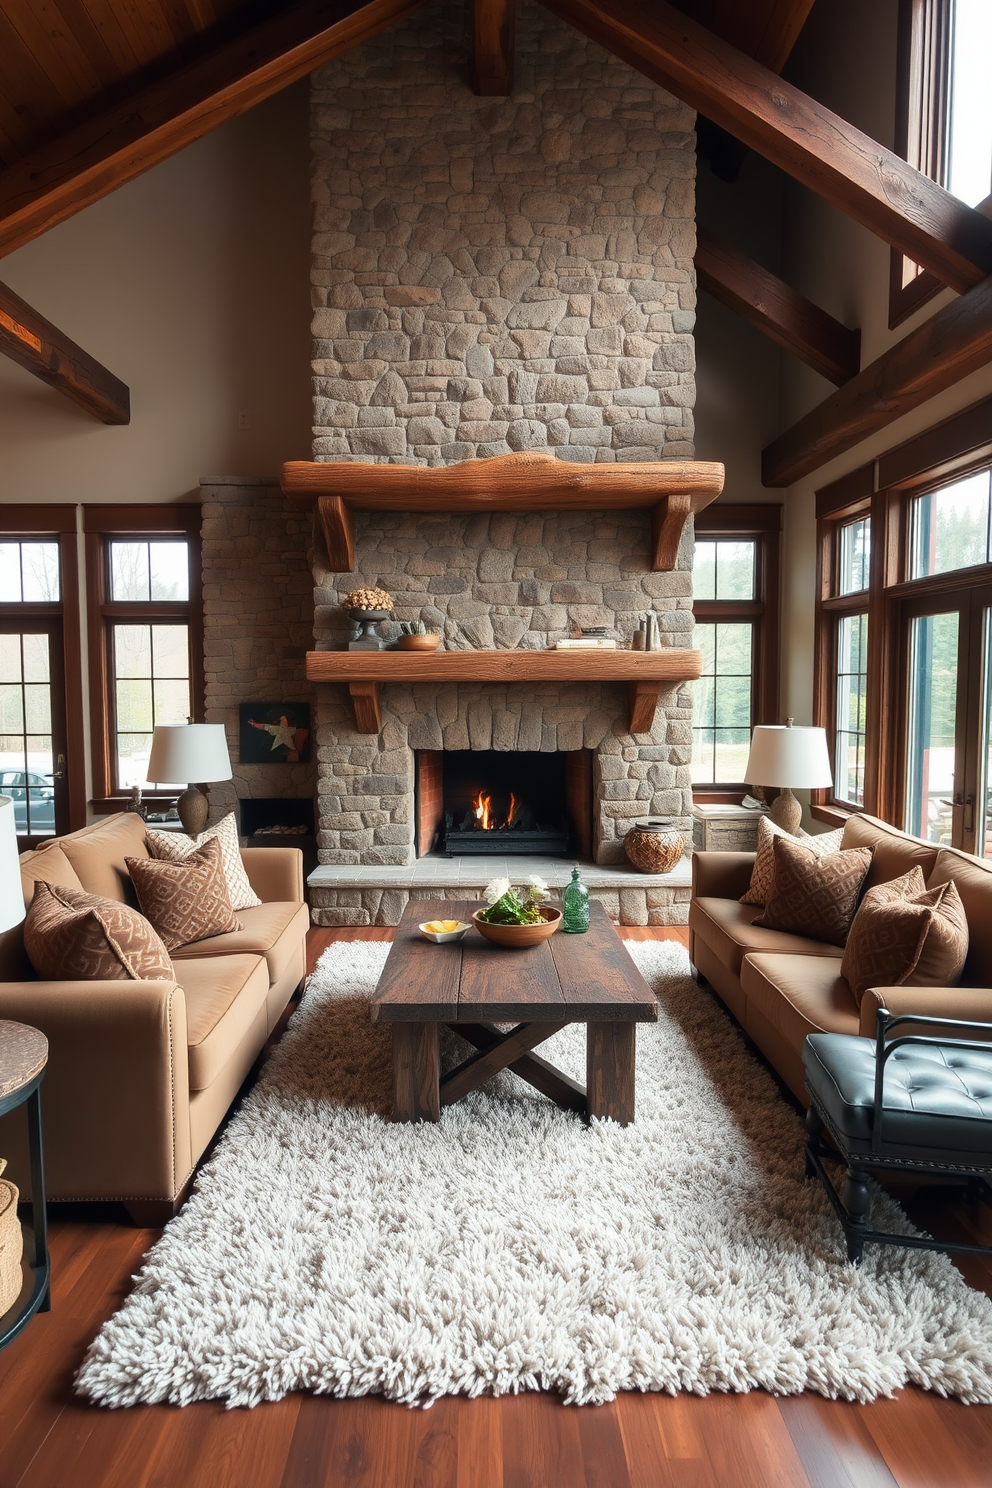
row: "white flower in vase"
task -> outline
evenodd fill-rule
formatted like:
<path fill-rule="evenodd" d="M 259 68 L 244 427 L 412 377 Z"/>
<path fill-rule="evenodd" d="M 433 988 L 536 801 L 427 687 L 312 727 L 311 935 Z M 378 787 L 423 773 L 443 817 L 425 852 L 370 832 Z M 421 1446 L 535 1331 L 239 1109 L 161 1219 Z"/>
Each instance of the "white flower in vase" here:
<path fill-rule="evenodd" d="M 529 895 L 531 899 L 535 903 L 549 896 L 550 892 L 549 886 L 540 875 L 533 874 L 528 877 L 528 882 L 530 886 Z"/>
<path fill-rule="evenodd" d="M 488 883 L 484 891 L 484 897 L 488 905 L 493 906 L 510 890 L 510 880 L 505 877 L 496 877 Z"/>

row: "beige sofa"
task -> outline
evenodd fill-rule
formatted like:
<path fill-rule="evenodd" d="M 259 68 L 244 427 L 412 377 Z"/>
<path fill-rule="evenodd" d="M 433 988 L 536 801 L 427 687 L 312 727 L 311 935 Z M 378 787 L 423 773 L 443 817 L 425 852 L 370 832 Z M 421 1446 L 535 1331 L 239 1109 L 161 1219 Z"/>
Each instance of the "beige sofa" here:
<path fill-rule="evenodd" d="M 263 905 L 237 912 L 244 929 L 190 945 L 174 953 L 175 981 L 44 982 L 35 976 L 25 954 L 21 926 L 0 937 L 0 1017 L 38 1026 L 49 1039 L 50 1056 L 42 1090 L 47 1189 L 51 1200 L 121 1200 L 139 1222 L 153 1222 L 170 1214 L 181 1200 L 189 1178 L 286 1005 L 304 978 L 308 912 L 303 893 L 302 854 L 294 848 L 243 850 L 246 873 Z M 136 904 L 124 858 L 148 856 L 143 823 L 135 814 L 121 814 L 21 855 L 22 877 L 26 904 L 38 878 Z M 0 1148 L 20 1186 L 27 1187 L 26 1147 L 22 1110 L 0 1120 Z"/>
<path fill-rule="evenodd" d="M 952 879 L 960 892 L 969 924 L 970 947 L 961 985 L 951 988 L 916 988 L 909 986 L 872 989 L 858 1006 L 841 970 L 842 949 L 814 940 L 754 926 L 761 909 L 738 902 L 750 882 L 754 853 L 698 852 L 693 856 L 693 889 L 689 919 L 691 960 L 797 1096 L 806 1103 L 801 1051 L 806 1034 L 823 1031 L 874 1036 L 877 1008 L 884 1005 L 893 1013 L 910 1012 L 992 1022 L 992 863 L 912 837 L 870 816 L 852 816 L 845 825 L 842 848 L 870 846 L 874 855 L 865 888 L 896 878 L 919 863 L 929 888 Z"/>

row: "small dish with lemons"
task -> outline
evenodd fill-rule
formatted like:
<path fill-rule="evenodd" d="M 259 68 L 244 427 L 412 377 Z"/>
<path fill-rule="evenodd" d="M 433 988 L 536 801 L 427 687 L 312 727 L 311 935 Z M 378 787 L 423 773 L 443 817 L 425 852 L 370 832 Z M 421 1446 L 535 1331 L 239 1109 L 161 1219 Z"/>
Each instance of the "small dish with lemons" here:
<path fill-rule="evenodd" d="M 420 931 L 429 940 L 438 944 L 453 942 L 462 939 L 471 927 L 470 923 L 451 919 L 444 919 L 440 918 L 419 924 Z"/>

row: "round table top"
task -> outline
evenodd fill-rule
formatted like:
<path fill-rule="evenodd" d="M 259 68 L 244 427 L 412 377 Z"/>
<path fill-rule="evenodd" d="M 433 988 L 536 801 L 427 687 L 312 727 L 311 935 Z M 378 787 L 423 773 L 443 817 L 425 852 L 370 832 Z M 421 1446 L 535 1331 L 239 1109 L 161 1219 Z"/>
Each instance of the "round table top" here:
<path fill-rule="evenodd" d="M 0 1020 L 0 1099 L 9 1096 L 30 1083 L 44 1067 L 48 1058 L 48 1040 L 40 1031 L 28 1025 L 8 1020 Z"/>

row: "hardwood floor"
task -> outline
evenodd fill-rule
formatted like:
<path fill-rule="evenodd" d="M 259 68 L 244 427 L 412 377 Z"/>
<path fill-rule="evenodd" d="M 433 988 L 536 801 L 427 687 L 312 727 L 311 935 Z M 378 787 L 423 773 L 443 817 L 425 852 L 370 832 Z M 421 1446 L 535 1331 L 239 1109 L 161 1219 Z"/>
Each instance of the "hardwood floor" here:
<path fill-rule="evenodd" d="M 912 1388 L 867 1408 L 810 1395 L 775 1400 L 767 1394 L 692 1396 L 623 1395 L 608 1407 L 566 1408 L 547 1394 L 474 1401 L 447 1398 L 425 1412 L 370 1399 L 342 1401 L 299 1395 L 249 1411 L 228 1411 L 220 1404 L 105 1411 L 77 1402 L 71 1387 L 73 1372 L 99 1325 L 120 1303 L 156 1232 L 131 1229 L 125 1215 L 97 1205 L 55 1208 L 51 1234 L 55 1305 L 0 1356 L 0 1488 L 367 1488 L 988 1488 L 992 1480 L 992 1409 L 961 1405 Z M 910 1195 L 908 1205 L 917 1222 L 992 1242 L 992 1212 Z M 309 949 L 311 964 L 333 939 L 389 939 L 390 931 L 311 931 Z M 960 1263 L 970 1282 L 992 1294 L 992 1264 L 970 1258 Z M 686 931 L 625 930 L 628 939 L 687 938 Z"/>

